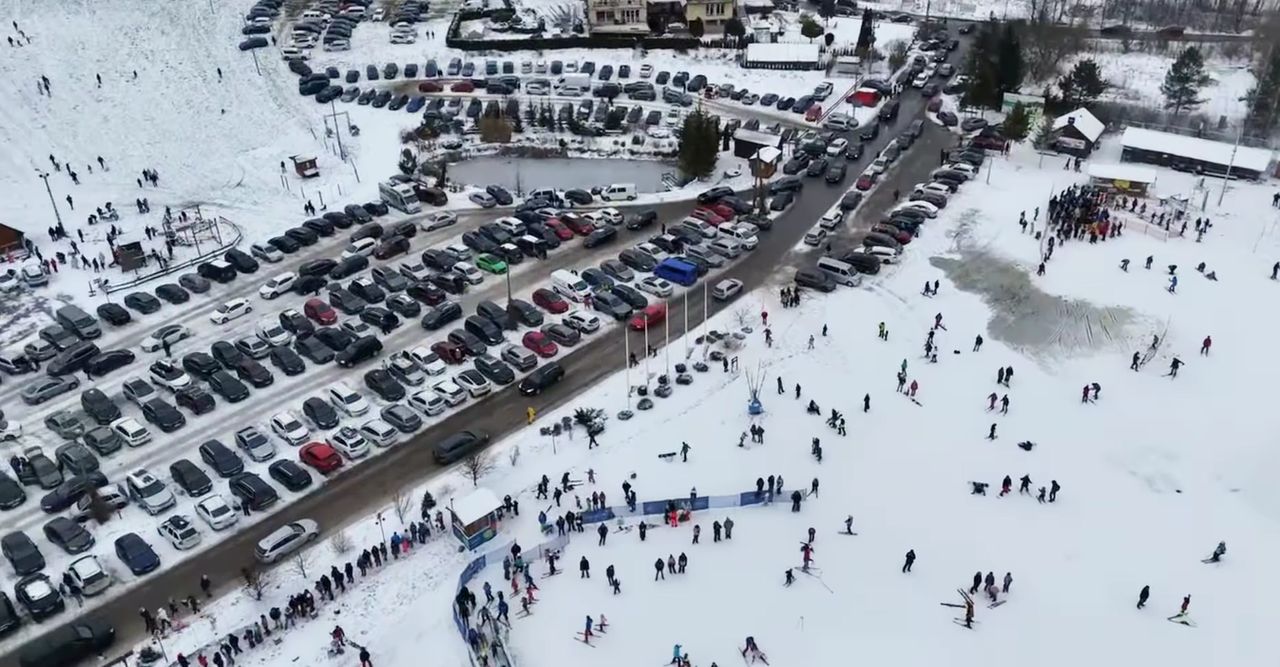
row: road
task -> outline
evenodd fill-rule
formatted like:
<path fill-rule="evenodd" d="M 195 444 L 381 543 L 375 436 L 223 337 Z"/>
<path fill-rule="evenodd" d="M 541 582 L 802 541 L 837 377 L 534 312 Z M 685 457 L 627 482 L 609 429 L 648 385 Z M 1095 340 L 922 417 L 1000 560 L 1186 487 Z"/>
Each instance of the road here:
<path fill-rule="evenodd" d="M 118 651 L 142 638 L 143 630 L 137 609 L 161 607 L 169 598 L 198 593 L 198 580 L 205 573 L 213 580 L 217 595 L 232 593 L 241 588 L 241 567 L 251 564 L 254 544 L 281 523 L 301 518 L 315 519 L 323 529 L 339 528 L 386 505 L 388 490 L 420 483 L 440 470 L 431 457 L 432 445 L 443 436 L 465 429 L 489 432 L 495 442 L 525 426 L 525 409 L 531 405 L 542 415 L 580 397 L 582 392 L 619 368 L 624 352 L 619 328 L 610 333 L 597 334 L 559 360 L 567 372 L 565 380 L 535 399 L 526 399 L 510 388 L 455 412 L 414 437 L 328 481 L 323 487 L 294 500 L 273 515 L 272 520 L 245 528 L 200 553 L 140 580 L 134 587 L 105 602 L 92 613 L 118 628 Z M 726 272 L 744 281 L 745 290 L 788 283 L 794 267 L 812 264 L 819 250 L 796 247 L 802 236 L 845 191 L 811 178 L 796 203 L 776 220 L 771 231 L 761 234 L 759 247 Z M 856 234 L 874 222 L 893 200 L 893 190 L 907 192 L 937 165 L 938 151 L 952 142 L 952 135 L 926 121 L 926 130 L 915 146 L 899 160 L 854 216 L 854 224 L 837 234 L 835 245 L 855 242 Z M 901 113 L 893 127 L 868 144 L 864 157 L 851 167 L 845 186 L 851 185 L 859 170 L 913 119 L 923 117 L 924 100 L 911 90 L 903 96 Z M 702 323 L 703 290 L 694 289 L 689 292 L 689 326 L 694 329 Z M 552 257 L 571 265 L 580 248 L 559 251 Z M 684 334 L 683 316 L 669 320 L 673 336 Z M 712 302 L 706 309 L 713 316 L 733 303 Z M 643 349 L 643 336 L 630 332 L 632 349 Z M 967 40 L 956 59 L 962 58 Z"/>

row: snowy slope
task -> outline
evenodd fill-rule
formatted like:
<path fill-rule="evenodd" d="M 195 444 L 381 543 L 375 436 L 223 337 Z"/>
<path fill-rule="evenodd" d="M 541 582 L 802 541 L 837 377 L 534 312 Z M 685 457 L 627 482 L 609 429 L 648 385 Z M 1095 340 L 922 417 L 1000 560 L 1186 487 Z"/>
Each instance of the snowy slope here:
<path fill-rule="evenodd" d="M 905 262 L 858 289 L 807 298 L 801 309 L 781 310 L 772 288 L 738 298 L 742 316 L 755 329 L 739 356 L 742 371 L 764 366 L 765 444 L 737 449 L 738 434 L 748 428 L 745 374 L 713 371 L 628 423 L 611 419 L 598 450 L 561 438 L 554 444 L 531 428 L 499 446 L 498 469 L 483 485 L 521 500 L 522 514 L 501 531 L 529 549 L 537 543 L 536 510 L 565 511 L 531 496 L 539 476 L 583 478 L 593 468 L 598 482 L 571 495 L 602 491 L 617 505 L 625 478 L 644 500 L 733 493 L 753 488 L 755 478 L 781 473 L 788 491 L 821 480 L 821 492 L 794 515 L 785 505 L 696 513 L 703 544 L 691 545 L 691 528 L 653 528 L 643 544 L 635 532 L 612 534 L 602 548 L 591 525 L 564 552 L 565 575 L 544 580 L 545 563 L 532 565 L 541 591 L 532 618 L 515 620 L 510 640 L 518 665 L 664 664 L 678 642 L 697 665 L 735 664 L 732 652 L 751 634 L 775 665 L 835 665 L 854 659 L 910 664 L 986 665 L 994 655 L 1013 663 L 1271 664 L 1268 632 L 1278 614 L 1259 592 L 1274 587 L 1280 499 L 1269 480 L 1277 462 L 1267 443 L 1279 425 L 1266 390 L 1273 372 L 1256 355 L 1276 320 L 1271 310 L 1241 306 L 1272 301 L 1277 284 L 1266 279 L 1280 248 L 1274 219 L 1258 220 L 1271 189 L 1236 183 L 1205 242 L 1149 235 L 1133 220 L 1123 237 L 1094 245 L 1074 241 L 1056 252 L 1043 279 L 1028 278 L 1038 260 L 1037 243 L 1016 225 L 1019 211 L 1044 207 L 1049 193 L 1081 178 L 1052 164 L 1040 171 L 1035 154 L 1017 152 L 995 165 L 990 185 L 972 182 L 910 247 Z M 463 561 L 439 538 L 409 563 L 386 568 L 276 646 L 244 663 L 279 665 L 323 660 L 327 631 L 338 622 L 383 665 L 414 665 L 426 646 L 449 664 L 461 663 L 463 649 L 444 608 Z M 978 570 L 1014 576 L 1007 606 L 978 606 L 975 632 L 954 626 L 956 591 Z M 994 495 L 1003 475 L 1032 477 L 1033 489 L 1057 479 L 1063 489 L 1056 503 Z M 545 422 L 587 405 L 615 412 L 626 405 L 626 381 L 620 373 Z M 784 589 L 783 571 L 800 565 L 799 546 L 808 527 L 817 528 L 815 573 Z M 803 410 L 808 397 L 847 416 L 850 436 L 842 438 Z M 235 597 L 216 607 L 219 628 L 256 617 L 262 607 Z M 653 582 L 653 560 L 684 552 L 691 559 L 688 573 Z M 944 315 L 937 365 L 922 360 L 920 346 L 937 313 Z M 612 625 L 590 648 L 573 639 L 587 613 Z M 1165 339 L 1154 359 L 1137 374 L 1127 369 L 1130 353 L 1145 347 L 1155 332 Z M 1158 267 L 1175 262 L 1183 279 L 1177 295 L 1168 294 L 1161 271 L 1136 268 L 1149 253 Z M 442 505 L 471 486 L 455 474 L 430 483 Z M 920 406 L 894 393 L 894 376 L 905 358 Z M 639 371 L 655 373 L 679 359 L 686 343 L 676 341 Z M 1192 193 L 1192 179 L 1161 170 L 1161 193 Z M 730 515 L 736 523 L 733 540 L 713 544 L 710 523 Z M 348 528 L 358 545 L 379 539 L 372 518 Z M 1186 594 L 1197 628 L 1167 623 Z M 1010 395 L 1009 415 L 987 414 L 986 394 Z M 776 345 L 764 347 L 756 313 L 767 309 Z M 478 593 L 484 579 L 509 592 L 498 567 L 489 567 L 471 586 Z M 685 441 L 693 447 L 688 464 L 658 459 Z M 602 577 L 609 563 L 618 569 L 623 594 L 613 597 Z M 1231 549 L 1222 565 L 1200 564 L 1220 539 Z M 1080 387 L 1095 381 L 1104 388 L 1098 403 L 1080 404 Z M 1206 281 L 1189 268 L 1202 260 L 1218 272 L 1219 282 Z M 1176 380 L 1164 376 L 1172 354 L 1188 362 Z M 995 369 L 1016 368 L 1010 388 L 995 385 Z M 302 584 L 286 574 L 272 605 Z M 918 296 L 925 280 L 941 280 L 939 297 Z M 971 479 L 993 485 L 986 497 L 968 495 Z M 911 575 L 899 572 L 907 549 L 919 555 Z M 168 646 L 191 647 L 205 640 L 186 632 Z M 807 454 L 813 436 L 825 447 L 821 465 Z M 1147 610 L 1133 609 L 1144 584 L 1153 590 Z M 1195 355 L 1206 333 L 1216 341 L 1209 357 Z M 583 555 L 591 560 L 590 580 L 575 573 Z M 711 326 L 737 327 L 733 308 Z M 850 513 L 859 536 L 837 534 Z M 312 556 L 326 566 L 334 557 L 320 546 Z M 881 320 L 890 328 L 887 343 L 874 336 Z M 1127 274 L 1115 267 L 1127 256 L 1136 264 Z M 980 352 L 971 351 L 977 333 L 987 338 Z M 1023 439 L 1037 443 L 1030 453 L 1014 446 Z M 862 395 L 871 395 L 871 412 L 861 413 Z M 1000 438 L 984 437 L 994 421 Z"/>

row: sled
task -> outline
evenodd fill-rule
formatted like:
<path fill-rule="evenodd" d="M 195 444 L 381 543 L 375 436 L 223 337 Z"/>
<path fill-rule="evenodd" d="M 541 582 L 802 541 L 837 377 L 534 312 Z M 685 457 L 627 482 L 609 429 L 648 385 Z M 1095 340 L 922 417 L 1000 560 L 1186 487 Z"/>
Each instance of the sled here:
<path fill-rule="evenodd" d="M 678 452 L 673 451 L 671 452 L 662 453 L 657 455 L 659 459 L 663 459 L 669 461 L 673 460 L 675 456 L 677 456 Z"/>

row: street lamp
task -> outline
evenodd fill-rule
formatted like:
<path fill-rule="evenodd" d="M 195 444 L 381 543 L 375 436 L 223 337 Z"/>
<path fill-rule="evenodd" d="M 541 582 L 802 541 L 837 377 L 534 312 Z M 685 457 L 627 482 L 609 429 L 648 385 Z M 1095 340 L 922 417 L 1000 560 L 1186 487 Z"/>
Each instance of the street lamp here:
<path fill-rule="evenodd" d="M 49 184 L 49 180 L 50 174 L 40 170 L 36 170 L 39 177 L 43 180 L 52 206 L 55 214 L 55 217 L 59 227 L 61 227 L 62 223 L 59 210 Z"/>

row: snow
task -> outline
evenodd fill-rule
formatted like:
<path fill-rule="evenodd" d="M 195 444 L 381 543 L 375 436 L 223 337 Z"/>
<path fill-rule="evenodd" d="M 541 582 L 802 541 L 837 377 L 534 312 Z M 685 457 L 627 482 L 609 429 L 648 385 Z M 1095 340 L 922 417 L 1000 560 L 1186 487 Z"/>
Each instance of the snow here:
<path fill-rule="evenodd" d="M 522 502 L 522 515 L 505 520 L 495 545 L 515 538 L 529 554 L 541 540 L 535 518 L 538 508 L 556 516 L 596 491 L 618 505 L 622 480 L 632 483 L 641 501 L 749 492 L 758 476 L 783 475 L 786 494 L 819 478 L 822 488 L 793 515 L 787 503 L 694 512 L 702 543 L 691 545 L 691 526 L 652 528 L 643 544 L 635 532 L 611 532 L 601 547 L 591 524 L 564 549 L 561 576 L 544 579 L 545 563 L 532 564 L 539 599 L 528 619 L 514 616 L 508 647 L 518 665 L 663 664 L 676 643 L 699 665 L 728 664 L 750 634 L 775 666 L 844 664 L 851 654 L 912 664 L 983 665 L 995 651 L 1010 662 L 1071 666 L 1085 662 L 1270 665 L 1270 632 L 1280 615 L 1258 592 L 1277 585 L 1270 558 L 1280 546 L 1280 497 L 1270 479 L 1279 460 L 1268 445 L 1279 424 L 1266 389 L 1272 373 L 1257 357 L 1276 321 L 1272 309 L 1239 307 L 1275 299 L 1269 268 L 1280 250 L 1277 224 L 1257 217 L 1272 195 L 1268 186 L 1233 181 L 1226 206 L 1205 211 L 1215 226 L 1204 242 L 1129 233 L 1094 245 L 1075 240 L 1057 248 L 1044 277 L 1033 277 L 1042 245 L 1015 224 L 1021 209 L 1042 228 L 1048 196 L 1085 178 L 1018 146 L 1009 158 L 994 158 L 990 183 L 970 182 L 908 248 L 903 262 L 854 289 L 806 297 L 800 308 L 778 309 L 775 284 L 743 296 L 708 326 L 723 331 L 750 325 L 735 373 L 714 369 L 628 422 L 610 418 L 598 448 L 586 449 L 583 437 L 550 439 L 533 426 L 495 445 L 497 468 L 482 484 Z M 445 609 L 465 560 L 441 537 L 367 578 L 277 645 L 240 656 L 247 666 L 323 663 L 328 630 L 337 622 L 381 664 L 415 664 L 426 646 L 441 663 L 465 664 L 465 649 Z M 627 388 L 702 350 L 690 340 L 675 340 L 628 375 L 623 369 L 567 406 L 538 416 L 546 424 L 585 406 L 613 413 L 636 403 Z M 974 570 L 1014 576 L 1007 606 L 978 605 L 974 632 L 952 626 L 956 587 L 968 588 Z M 308 582 L 279 569 L 275 591 L 259 604 L 237 594 L 215 604 L 217 628 L 238 627 Z M 1063 487 L 1056 502 L 1041 504 L 1026 496 L 996 497 L 999 480 L 1029 474 L 1033 490 L 1056 479 Z M 585 479 L 589 468 L 598 482 L 573 490 L 560 506 L 532 498 L 540 475 Z M 427 482 L 440 504 L 472 487 L 457 471 Z M 746 415 L 747 372 L 762 372 L 765 414 L 754 421 Z M 944 315 L 937 365 L 922 360 L 918 347 L 938 312 Z M 1163 271 L 1136 268 L 1147 254 L 1182 268 L 1178 295 L 1167 293 Z M 653 559 L 687 553 L 689 572 L 653 582 Z M 1159 168 L 1162 190 L 1191 195 L 1201 179 Z M 903 359 L 920 387 L 917 405 L 891 390 Z M 587 614 L 611 624 L 589 649 L 574 638 Z M 814 576 L 801 574 L 799 547 L 809 526 L 816 529 Z M 1127 370 L 1131 352 L 1145 349 L 1154 333 L 1164 341 L 1139 373 Z M 165 644 L 185 651 L 211 636 L 198 625 Z M 358 545 L 378 540 L 378 529 L 366 518 L 347 528 Z M 479 595 L 482 581 L 508 592 L 499 567 L 490 566 L 468 585 Z M 846 415 L 850 435 L 843 439 L 821 423 L 831 407 Z M 755 422 L 766 429 L 765 443 L 737 448 L 738 435 Z M 732 539 L 714 543 L 710 523 L 730 516 L 736 524 Z M 984 412 L 990 391 L 1011 396 L 1008 416 Z M 1167 623 L 1187 594 L 1196 628 Z M 1108 395 L 1094 403 L 1079 403 L 1079 388 L 1096 381 Z M 617 568 L 623 591 L 615 598 L 601 576 L 607 564 Z M 1220 539 L 1230 544 L 1222 564 L 1200 564 Z M 1017 368 L 1008 388 L 993 384 L 993 366 Z M 693 446 L 687 463 L 657 457 L 683 443 Z M 1189 268 L 1202 260 L 1219 273 L 1219 283 L 1201 279 Z M 776 343 L 763 346 L 759 312 L 767 310 Z M 968 495 L 971 479 L 993 484 L 987 497 Z M 938 297 L 919 297 L 919 284 L 942 280 Z M 823 441 L 822 464 L 805 454 L 813 436 Z M 1164 375 L 1174 355 L 1188 362 L 1175 380 Z M 910 575 L 899 572 L 908 548 L 919 556 Z M 572 576 L 583 555 L 591 561 L 592 578 Z M 1147 610 L 1133 608 L 1143 585 L 1153 590 Z M 1206 333 L 1216 341 L 1210 356 L 1195 355 Z M 822 406 L 823 418 L 804 414 L 809 397 Z M 1120 147 L 1105 145 L 1096 159 L 1113 159 Z M 878 321 L 887 323 L 889 341 L 874 337 Z M 849 514 L 858 536 L 839 535 Z M 1128 274 L 1116 268 L 1123 257 L 1137 260 Z M 971 351 L 977 333 L 987 338 L 980 352 Z M 1037 443 L 1030 453 L 1014 446 L 1023 439 Z M 871 412 L 859 410 L 864 393 L 871 395 Z M 316 563 L 334 559 L 317 546 Z M 983 438 L 995 421 L 1000 439 Z M 798 581 L 781 586 L 788 567 Z"/>
<path fill-rule="evenodd" d="M 1122 136 L 1122 146 L 1186 157 L 1221 165 L 1233 164 L 1237 167 L 1259 172 L 1266 172 L 1272 159 L 1272 152 L 1268 150 L 1223 142 L 1135 127 L 1127 127 Z"/>
<path fill-rule="evenodd" d="M 1109 163 L 1089 162 L 1086 172 L 1090 177 L 1105 180 L 1120 180 L 1136 183 L 1153 184 L 1157 179 L 1157 169 L 1126 163 Z"/>
<path fill-rule="evenodd" d="M 737 141 L 745 141 L 763 147 L 772 147 L 776 149 L 781 140 L 780 136 L 767 132 L 750 130 L 745 128 L 738 128 L 734 133 L 734 139 Z"/>
<path fill-rule="evenodd" d="M 1096 142 L 1105 129 L 1104 124 L 1085 108 L 1080 108 L 1056 118 L 1052 126 L 1053 131 L 1072 125 L 1091 142 Z"/>
<path fill-rule="evenodd" d="M 478 488 L 465 496 L 454 501 L 450 505 L 450 510 L 463 525 L 468 525 L 486 516 L 502 506 L 502 501 L 489 488 Z"/>
<path fill-rule="evenodd" d="M 818 44 L 778 43 L 750 43 L 747 48 L 745 58 L 747 63 L 818 63 L 820 51 Z"/>

